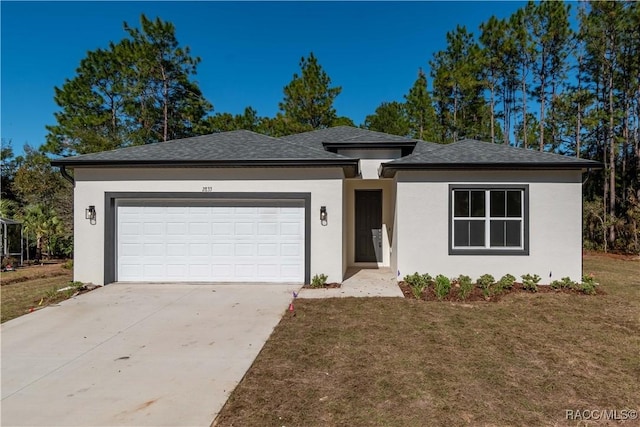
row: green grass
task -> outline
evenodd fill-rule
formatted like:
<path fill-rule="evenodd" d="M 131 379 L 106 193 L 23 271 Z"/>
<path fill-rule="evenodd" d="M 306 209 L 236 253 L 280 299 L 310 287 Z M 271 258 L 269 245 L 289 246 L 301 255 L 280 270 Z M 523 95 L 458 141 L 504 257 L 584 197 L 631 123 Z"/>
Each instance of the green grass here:
<path fill-rule="evenodd" d="M 558 293 L 526 293 L 507 295 L 500 302 L 455 303 L 401 299 L 357 298 L 296 301 L 295 317 L 287 312 L 243 380 L 236 389 L 214 423 L 223 426 L 323 426 L 327 425 L 388 426 L 444 425 L 449 426 L 578 425 L 565 419 L 566 409 L 640 409 L 640 262 L 592 256 L 585 259 L 585 273 L 594 272 L 605 295 L 594 296 Z"/>

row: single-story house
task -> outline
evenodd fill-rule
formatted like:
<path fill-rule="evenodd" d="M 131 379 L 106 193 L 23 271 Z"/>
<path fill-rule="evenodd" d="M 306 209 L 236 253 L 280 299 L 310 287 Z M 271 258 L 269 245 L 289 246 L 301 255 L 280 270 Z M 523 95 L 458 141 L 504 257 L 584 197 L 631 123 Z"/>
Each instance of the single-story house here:
<path fill-rule="evenodd" d="M 244 130 L 212 134 L 54 160 L 52 164 L 74 183 L 75 280 L 100 284 L 121 282 L 308 282 L 316 274 L 326 274 L 329 281 L 341 282 L 349 267 L 391 267 L 400 277 L 415 272 L 456 276 L 463 274 L 476 278 L 487 272 L 498 278 L 505 274 L 538 274 L 544 283 L 566 276 L 579 281 L 582 271 L 582 173 L 602 165 L 598 162 L 468 139 L 445 145 L 344 126 L 275 138 Z"/>

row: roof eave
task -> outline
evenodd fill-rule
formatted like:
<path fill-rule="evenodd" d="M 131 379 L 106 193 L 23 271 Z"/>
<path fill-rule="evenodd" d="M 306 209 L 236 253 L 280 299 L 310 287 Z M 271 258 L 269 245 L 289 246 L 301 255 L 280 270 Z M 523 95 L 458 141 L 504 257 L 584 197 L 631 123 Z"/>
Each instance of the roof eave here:
<path fill-rule="evenodd" d="M 366 148 L 388 149 L 393 148 L 413 148 L 417 145 L 417 141 L 409 141 L 405 142 L 322 142 L 323 147 L 328 148 L 339 148 L 341 149 Z"/>
<path fill-rule="evenodd" d="M 407 170 L 411 171 L 422 170 L 580 170 L 583 172 L 593 169 L 600 169 L 603 167 L 602 163 L 588 160 L 583 162 L 573 162 L 569 163 L 551 162 L 525 163 L 521 164 L 515 163 L 400 163 L 394 164 L 390 162 L 382 164 L 380 174 L 381 178 L 392 178 L 398 170 Z"/>
<path fill-rule="evenodd" d="M 246 160 L 208 160 L 204 161 L 200 160 L 187 161 L 183 160 L 175 161 L 141 160 L 121 160 L 115 161 L 59 159 L 50 161 L 52 166 L 69 168 L 84 167 L 116 168 L 119 167 L 151 167 L 174 168 L 182 167 L 197 168 L 230 168 L 253 167 L 339 167 L 343 168 L 346 177 L 355 177 L 358 173 L 358 159 L 346 159 L 326 159 L 322 160 L 314 159 L 268 159 Z"/>

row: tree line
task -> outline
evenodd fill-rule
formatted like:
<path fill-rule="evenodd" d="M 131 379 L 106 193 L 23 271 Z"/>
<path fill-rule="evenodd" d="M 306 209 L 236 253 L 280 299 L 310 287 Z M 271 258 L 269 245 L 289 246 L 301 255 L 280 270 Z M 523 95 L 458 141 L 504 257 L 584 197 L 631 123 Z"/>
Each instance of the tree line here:
<path fill-rule="evenodd" d="M 359 126 L 368 129 L 440 143 L 448 143 L 467 138 L 599 160 L 606 168 L 585 174 L 584 197 L 584 235 L 587 248 L 640 252 L 638 223 L 640 216 L 640 3 L 620 1 L 571 4 L 552 1 L 528 2 L 506 19 L 492 17 L 480 25 L 476 34 L 462 25 L 446 33 L 446 47 L 428 60 L 429 70 L 418 69 L 416 80 L 400 100 L 384 100 Z M 88 53 L 79 66 L 74 77 L 55 89 L 56 123 L 47 127 L 47 141 L 38 149 L 27 147 L 25 155 L 15 159 L 3 143 L 2 172 L 3 182 L 2 207 L 14 203 L 14 214 L 25 219 L 27 210 L 37 206 L 59 218 L 69 237 L 71 228 L 70 188 L 48 165 L 48 156 L 69 156 L 229 130 L 246 129 L 277 137 L 331 126 L 355 124 L 349 117 L 339 116 L 333 104 L 343 88 L 334 84 L 313 53 L 301 58 L 298 71 L 284 88 L 278 114 L 267 118 L 248 105 L 242 113 L 213 112 L 213 106 L 203 95 L 195 79 L 200 60 L 178 42 L 172 23 L 141 16 L 139 29 L 124 23 L 125 39 Z M 55 184 L 48 188 L 28 188 L 21 176 Z M 578 28 L 571 28 L 572 15 Z"/>

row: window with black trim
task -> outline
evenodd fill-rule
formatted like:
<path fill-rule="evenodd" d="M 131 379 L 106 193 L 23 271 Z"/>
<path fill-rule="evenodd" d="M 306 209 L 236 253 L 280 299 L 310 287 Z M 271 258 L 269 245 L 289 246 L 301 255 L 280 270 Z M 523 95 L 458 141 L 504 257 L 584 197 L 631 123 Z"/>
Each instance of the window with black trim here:
<path fill-rule="evenodd" d="M 511 185 L 499 186 L 480 186 L 476 185 L 464 186 L 450 185 L 450 218 L 449 249 L 451 254 L 528 254 L 528 186 L 515 186 Z"/>

